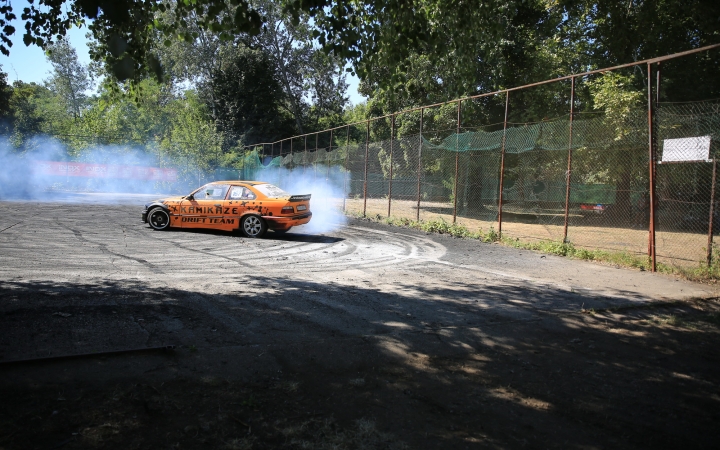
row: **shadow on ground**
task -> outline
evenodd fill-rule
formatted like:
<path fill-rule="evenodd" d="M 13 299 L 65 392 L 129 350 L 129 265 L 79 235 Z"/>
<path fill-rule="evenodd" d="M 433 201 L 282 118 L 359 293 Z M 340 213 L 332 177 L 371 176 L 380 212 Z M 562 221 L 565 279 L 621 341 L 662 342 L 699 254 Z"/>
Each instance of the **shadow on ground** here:
<path fill-rule="evenodd" d="M 719 419 L 720 306 L 717 301 L 638 306 L 629 304 L 615 310 L 591 310 L 586 306 L 605 299 L 517 282 L 481 288 L 472 284 L 441 290 L 408 284 L 390 295 L 368 280 L 365 288 L 256 276 L 239 277 L 225 293 L 149 288 L 138 282 L 107 282 L 103 284 L 59 284 L 16 281 L 0 283 L 0 444 L 0 448 L 255 448 L 646 448 L 713 447 L 720 435 L 715 425 Z M 12 360 L 167 345 L 177 345 L 176 352 L 96 356 L 71 360 L 12 364 Z M 567 302 L 568 308 L 549 307 Z"/>

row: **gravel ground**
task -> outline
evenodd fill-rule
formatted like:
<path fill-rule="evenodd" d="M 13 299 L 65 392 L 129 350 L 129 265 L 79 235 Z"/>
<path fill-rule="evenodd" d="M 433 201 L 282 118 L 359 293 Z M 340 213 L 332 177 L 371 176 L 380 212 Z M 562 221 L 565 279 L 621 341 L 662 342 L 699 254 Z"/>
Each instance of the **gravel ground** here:
<path fill-rule="evenodd" d="M 138 220 L 144 198 L 121 196 L 116 204 L 104 206 L 102 197 L 79 196 L 85 203 L 38 203 L 0 202 L 0 428 L 0 449 L 89 448 L 600 448 L 713 447 L 720 435 L 715 425 L 720 418 L 720 310 L 716 288 L 657 275 L 352 220 L 323 235 L 308 234 L 300 227 L 287 234 L 253 240 L 226 233 L 199 231 L 154 231 Z M 157 348 L 171 344 L 176 350 L 102 354 L 120 350 Z M 88 354 L 94 355 L 52 360 L 46 358 Z"/>

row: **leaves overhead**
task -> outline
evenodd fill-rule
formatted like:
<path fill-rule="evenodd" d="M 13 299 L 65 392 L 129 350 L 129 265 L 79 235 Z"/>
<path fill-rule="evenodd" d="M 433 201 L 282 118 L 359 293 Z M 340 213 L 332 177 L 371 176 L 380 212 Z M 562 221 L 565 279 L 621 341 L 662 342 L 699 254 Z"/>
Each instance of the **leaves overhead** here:
<path fill-rule="evenodd" d="M 108 72 L 121 81 L 127 80 L 138 81 L 149 72 L 162 79 L 162 69 L 159 59 L 151 50 L 152 33 L 161 33 L 169 40 L 175 39 L 192 40 L 194 36 L 184 27 L 185 17 L 193 14 L 199 17 L 201 27 L 227 37 L 234 33 L 258 33 L 262 24 L 261 16 L 244 0 L 181 0 L 174 4 L 168 21 L 161 14 L 169 8 L 166 4 L 157 0 L 29 0 L 30 5 L 23 9 L 21 17 L 25 24 L 23 40 L 26 45 L 36 45 L 45 48 L 64 36 L 71 27 L 87 27 L 99 44 L 91 52 L 92 59 L 104 62 Z M 0 12 L 7 23 L 15 17 L 9 0 L 5 0 Z M 15 30 L 6 25 L 0 32 L 0 41 L 10 45 L 8 38 Z M 221 14 L 227 7 L 227 3 L 236 6 L 235 12 L 232 16 Z M 7 54 L 4 45 L 0 50 Z"/>

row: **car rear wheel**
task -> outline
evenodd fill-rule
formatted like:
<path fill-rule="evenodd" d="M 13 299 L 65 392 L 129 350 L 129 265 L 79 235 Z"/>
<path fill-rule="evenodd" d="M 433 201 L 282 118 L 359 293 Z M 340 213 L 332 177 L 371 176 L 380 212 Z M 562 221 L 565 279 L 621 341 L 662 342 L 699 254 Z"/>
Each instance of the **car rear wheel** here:
<path fill-rule="evenodd" d="M 169 227 L 170 222 L 170 218 L 168 212 L 162 208 L 157 207 L 148 212 L 148 222 L 151 227 L 156 230 L 164 230 Z"/>
<path fill-rule="evenodd" d="M 244 235 L 249 238 L 258 238 L 263 236 L 267 230 L 267 226 L 265 222 L 261 217 L 254 215 L 248 215 L 242 218 L 241 225 L 241 230 Z"/>

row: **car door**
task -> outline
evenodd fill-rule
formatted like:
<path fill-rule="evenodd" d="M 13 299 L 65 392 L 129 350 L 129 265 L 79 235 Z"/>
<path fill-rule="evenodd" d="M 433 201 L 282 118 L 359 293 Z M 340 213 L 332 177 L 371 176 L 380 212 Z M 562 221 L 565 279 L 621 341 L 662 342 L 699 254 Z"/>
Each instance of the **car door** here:
<path fill-rule="evenodd" d="M 180 206 L 181 224 L 181 228 L 210 228 L 215 229 L 219 228 L 224 229 L 223 210 L 226 196 L 230 186 L 225 184 L 218 184 L 212 183 L 202 187 L 196 191 L 188 198 L 182 201 Z"/>
<path fill-rule="evenodd" d="M 227 199 L 226 206 L 224 209 L 224 217 L 227 222 L 233 225 L 235 229 L 239 227 L 241 217 L 248 208 L 248 205 L 252 203 L 256 200 L 256 194 L 247 187 L 242 185 L 233 185 L 230 189 Z"/>

